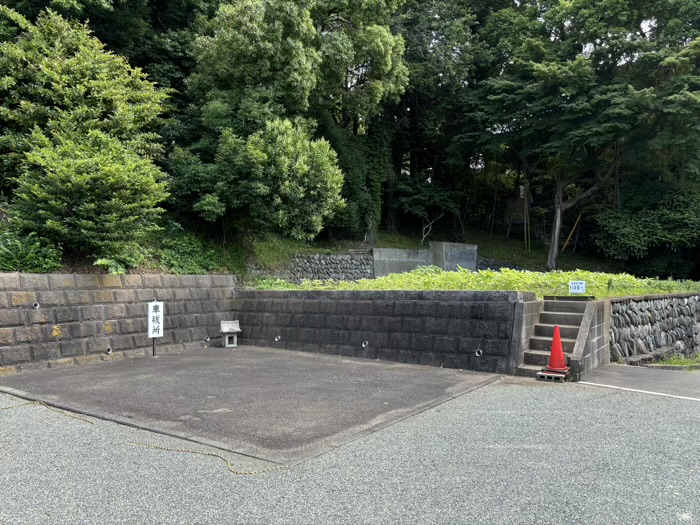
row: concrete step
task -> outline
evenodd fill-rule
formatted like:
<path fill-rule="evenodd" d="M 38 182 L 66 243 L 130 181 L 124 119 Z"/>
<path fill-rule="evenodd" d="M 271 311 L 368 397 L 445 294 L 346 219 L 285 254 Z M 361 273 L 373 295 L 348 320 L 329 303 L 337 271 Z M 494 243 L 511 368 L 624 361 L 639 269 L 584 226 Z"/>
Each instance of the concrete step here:
<path fill-rule="evenodd" d="M 524 364 L 516 369 L 516 376 L 530 377 L 535 378 L 536 374 L 544 367 Z"/>
<path fill-rule="evenodd" d="M 534 335 L 546 337 L 553 338 L 555 325 L 551 324 L 535 324 Z M 563 338 L 576 339 L 578 335 L 580 327 L 566 326 L 560 326 L 560 336 Z"/>
<path fill-rule="evenodd" d="M 543 350 L 529 350 L 525 351 L 524 356 L 524 364 L 537 366 L 541 368 L 548 365 L 551 353 L 551 349 L 547 351 Z M 566 358 L 570 357 L 570 354 L 565 353 Z"/>
<path fill-rule="evenodd" d="M 593 300 L 596 298 L 593 296 L 544 296 L 544 301 L 582 301 L 584 302 Z"/>
<path fill-rule="evenodd" d="M 551 352 L 552 342 L 552 337 L 546 337 L 536 336 L 529 339 L 529 350 L 542 350 Z M 564 352 L 573 352 L 575 344 L 575 339 L 568 339 L 562 338 L 562 347 Z"/>
<path fill-rule="evenodd" d="M 538 323 L 541 324 L 547 324 L 563 326 L 571 326 L 580 327 L 583 318 L 583 314 L 579 313 L 549 312 L 541 312 Z"/>
<path fill-rule="evenodd" d="M 543 311 L 550 312 L 584 313 L 586 308 L 587 303 L 583 301 L 545 301 Z"/>

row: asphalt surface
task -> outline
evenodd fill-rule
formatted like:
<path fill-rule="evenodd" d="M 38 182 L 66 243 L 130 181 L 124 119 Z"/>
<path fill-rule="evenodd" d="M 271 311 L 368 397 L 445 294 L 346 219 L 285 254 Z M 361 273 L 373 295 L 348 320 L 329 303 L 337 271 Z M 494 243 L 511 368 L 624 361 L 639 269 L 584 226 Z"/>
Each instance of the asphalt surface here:
<path fill-rule="evenodd" d="M 585 377 L 585 383 L 611 387 L 629 389 L 668 395 L 672 395 L 696 399 L 700 402 L 700 370 L 683 371 L 656 369 L 638 366 L 631 366 L 612 364 L 595 369 Z"/>
<path fill-rule="evenodd" d="M 700 523 L 700 457 L 696 451 L 700 429 L 700 402 L 575 384 L 551 384 L 507 377 L 287 469 L 249 476 L 233 476 L 219 458 L 150 449 L 127 442 L 144 441 L 174 448 L 214 450 L 177 439 L 99 420 L 90 425 L 35 405 L 0 412 L 0 523 L 5 524 L 133 524 L 308 523 L 389 524 L 655 524 Z M 250 458 L 227 454 L 239 468 L 254 467 Z M 0 394 L 0 407 L 22 401 Z"/>
<path fill-rule="evenodd" d="M 153 358 L 129 359 L 62 369 L 51 369 L 0 378 L 0 390 L 114 421 L 160 432 L 285 465 L 294 464 L 334 448 L 354 439 L 498 379 L 497 375 L 431 367 L 272 349 L 241 347 L 235 350 L 213 348 Z"/>

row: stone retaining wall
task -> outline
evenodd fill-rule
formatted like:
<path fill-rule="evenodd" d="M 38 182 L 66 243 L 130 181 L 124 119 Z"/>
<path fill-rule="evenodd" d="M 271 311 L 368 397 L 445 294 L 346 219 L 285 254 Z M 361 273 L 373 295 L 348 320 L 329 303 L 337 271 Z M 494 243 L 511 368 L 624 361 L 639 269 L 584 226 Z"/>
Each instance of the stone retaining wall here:
<path fill-rule="evenodd" d="M 624 359 L 639 355 L 649 354 L 664 348 L 672 347 L 675 352 L 687 355 L 697 354 L 700 350 L 700 295 L 689 294 L 681 296 L 655 296 L 615 299 L 611 300 L 610 353 L 613 360 Z"/>
<path fill-rule="evenodd" d="M 232 316 L 240 321 L 242 332 L 239 337 L 240 344 L 282 348 L 332 354 L 510 374 L 514 375 L 521 348 L 521 325 L 522 307 L 518 311 L 516 327 L 516 306 L 525 301 L 534 301 L 534 294 L 517 292 L 439 292 L 377 291 L 238 291 L 234 294 Z"/>
<path fill-rule="evenodd" d="M 219 335 L 219 322 L 229 318 L 234 281 L 231 275 L 117 275 L 31 274 L 7 273 L 0 275 L 0 367 L 19 365 L 23 369 L 33 368 L 29 363 L 38 362 L 45 367 L 47 361 L 104 353 L 110 347 L 114 353 L 150 348 L 151 340 L 147 338 L 146 303 L 154 299 L 165 302 L 164 338 L 158 338 L 158 345 L 167 345 L 173 350 Z"/>

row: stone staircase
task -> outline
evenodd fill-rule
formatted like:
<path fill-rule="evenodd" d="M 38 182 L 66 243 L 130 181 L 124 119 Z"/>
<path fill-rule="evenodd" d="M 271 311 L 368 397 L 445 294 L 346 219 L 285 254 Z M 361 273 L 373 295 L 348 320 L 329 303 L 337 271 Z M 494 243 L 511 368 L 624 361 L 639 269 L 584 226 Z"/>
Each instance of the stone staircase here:
<path fill-rule="evenodd" d="M 587 302 L 592 298 L 584 297 L 568 296 L 562 297 L 544 296 L 544 307 L 534 328 L 534 336 L 529 339 L 528 349 L 524 353 L 524 362 L 516 371 L 517 376 L 535 377 L 536 373 L 548 365 L 552 345 L 554 326 L 559 325 L 563 348 L 567 361 L 573 352 Z"/>

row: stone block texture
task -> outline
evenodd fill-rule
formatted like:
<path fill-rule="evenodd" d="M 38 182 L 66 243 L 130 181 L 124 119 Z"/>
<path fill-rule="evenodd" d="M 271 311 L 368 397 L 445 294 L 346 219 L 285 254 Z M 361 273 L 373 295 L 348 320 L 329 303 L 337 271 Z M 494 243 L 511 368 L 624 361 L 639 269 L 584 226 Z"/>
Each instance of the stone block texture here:
<path fill-rule="evenodd" d="M 689 356 L 698 354 L 700 350 L 700 295 L 691 294 L 678 296 L 654 296 L 618 299 L 612 300 L 610 307 L 610 324 L 609 328 L 610 354 L 612 360 L 620 360 L 640 355 L 650 354 L 661 349 L 671 348 L 677 353 Z"/>
<path fill-rule="evenodd" d="M 367 278 L 375 278 L 373 253 L 347 253 L 345 254 L 316 254 L 298 255 L 292 258 L 285 268 L 272 272 L 253 267 L 248 268 L 250 274 L 255 277 L 267 277 L 272 276 L 294 282 L 300 282 L 304 280 L 337 280 L 354 281 Z"/>
<path fill-rule="evenodd" d="M 242 332 L 239 336 L 239 344 L 308 351 L 346 356 L 388 360 L 508 374 L 514 373 L 520 348 L 520 329 L 514 330 L 516 305 L 525 301 L 534 301 L 534 294 L 513 292 L 305 291 L 251 291 L 241 290 L 234 293 L 230 317 L 239 320 Z"/>
<path fill-rule="evenodd" d="M 131 352 L 135 355 L 148 351 L 152 343 L 146 336 L 146 303 L 156 297 L 164 300 L 166 328 L 158 344 L 180 348 L 210 345 L 204 338 L 215 339 L 219 334 L 219 321 L 231 318 L 234 278 L 229 275 L 201 276 L 154 275 L 121 275 L 26 274 L 8 273 L 0 276 L 0 367 L 66 359 L 84 362 L 78 356 L 102 354 L 107 350 Z"/>

